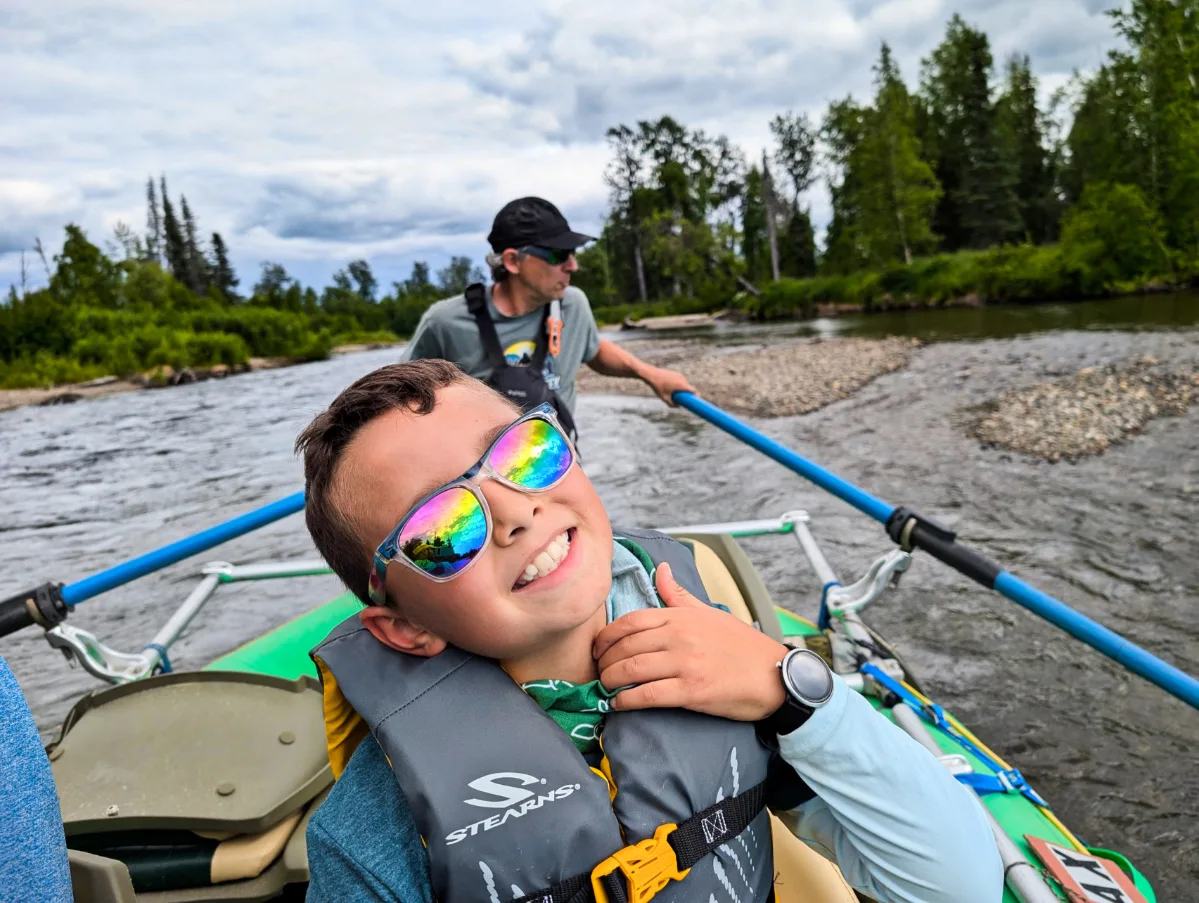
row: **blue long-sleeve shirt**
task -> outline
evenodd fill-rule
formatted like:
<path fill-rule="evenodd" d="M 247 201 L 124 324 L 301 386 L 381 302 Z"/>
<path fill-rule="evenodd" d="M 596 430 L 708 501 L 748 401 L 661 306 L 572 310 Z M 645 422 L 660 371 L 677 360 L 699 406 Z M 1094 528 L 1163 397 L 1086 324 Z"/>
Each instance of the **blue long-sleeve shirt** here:
<path fill-rule="evenodd" d="M 979 799 L 946 771 L 932 755 L 836 677 L 833 695 L 803 726 L 778 741 L 781 755 L 818 795 L 780 819 L 807 844 L 838 864 L 849 885 L 881 903 L 999 903 L 1003 890 L 1003 867 Z M 329 903 L 350 899 L 368 899 L 398 903 L 434 903 L 427 860 L 410 808 L 378 744 L 369 736 L 359 747 L 332 792 L 310 821 L 307 837 L 310 872 L 309 903 Z M 609 599 L 609 619 L 652 603 L 652 585 L 635 557 L 617 545 L 613 568 L 613 592 Z"/>
<path fill-rule="evenodd" d="M 68 903 L 72 897 L 66 846 L 58 799 L 49 762 L 43 748 L 32 716 L 17 682 L 4 660 L 0 657 L 0 814 L 0 901 L 7 903 Z"/>

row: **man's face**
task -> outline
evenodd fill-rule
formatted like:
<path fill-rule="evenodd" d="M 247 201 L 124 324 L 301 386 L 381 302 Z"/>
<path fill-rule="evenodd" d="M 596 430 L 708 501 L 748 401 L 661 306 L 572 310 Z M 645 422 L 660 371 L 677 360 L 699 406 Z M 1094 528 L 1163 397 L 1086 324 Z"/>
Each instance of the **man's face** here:
<path fill-rule="evenodd" d="M 479 485 L 492 514 L 492 536 L 468 569 L 447 582 L 436 582 L 397 561 L 388 565 L 387 594 L 401 619 L 467 651 L 504 661 L 535 653 L 592 618 L 604 603 L 611 584 L 612 533 L 607 515 L 592 485 L 576 463 L 558 485 L 541 493 L 524 493 L 487 478 Z M 435 410 L 423 416 L 404 410 L 390 411 L 363 427 L 348 446 L 338 472 L 335 499 L 357 527 L 368 556 L 422 497 L 470 469 L 500 431 L 519 417 L 518 412 L 494 392 L 473 382 L 457 383 L 438 391 Z M 559 542 L 564 533 L 569 537 L 569 552 L 554 571 L 521 586 L 518 581 L 551 543 Z"/>
<path fill-rule="evenodd" d="M 570 284 L 571 274 L 579 269 L 573 251 L 564 263 L 555 265 L 530 253 L 521 256 L 515 251 L 504 252 L 506 261 L 511 258 L 513 264 L 508 267 L 513 277 L 525 284 L 533 296 L 547 301 L 562 298 L 566 289 Z"/>

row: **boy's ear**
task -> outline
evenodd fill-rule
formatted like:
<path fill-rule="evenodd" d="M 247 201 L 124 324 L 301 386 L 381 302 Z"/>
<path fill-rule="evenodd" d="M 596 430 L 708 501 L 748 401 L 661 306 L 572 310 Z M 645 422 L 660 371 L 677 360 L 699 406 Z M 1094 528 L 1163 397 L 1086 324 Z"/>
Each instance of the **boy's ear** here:
<path fill-rule="evenodd" d="M 430 657 L 440 654 L 448 645 L 446 641 L 415 625 L 405 619 L 393 609 L 381 606 L 371 606 L 362 611 L 359 616 L 366 629 L 378 640 L 385 645 L 398 651 L 423 657 Z"/>

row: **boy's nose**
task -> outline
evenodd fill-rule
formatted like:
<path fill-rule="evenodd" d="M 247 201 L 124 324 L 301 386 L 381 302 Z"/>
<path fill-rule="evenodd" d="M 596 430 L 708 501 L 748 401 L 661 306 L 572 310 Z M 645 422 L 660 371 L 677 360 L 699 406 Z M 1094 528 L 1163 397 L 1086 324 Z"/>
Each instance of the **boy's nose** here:
<path fill-rule="evenodd" d="M 508 487 L 495 480 L 487 480 L 480 487 L 487 501 L 491 512 L 493 524 L 493 541 L 502 546 L 508 545 L 525 530 L 531 527 L 539 506 L 535 496 Z"/>

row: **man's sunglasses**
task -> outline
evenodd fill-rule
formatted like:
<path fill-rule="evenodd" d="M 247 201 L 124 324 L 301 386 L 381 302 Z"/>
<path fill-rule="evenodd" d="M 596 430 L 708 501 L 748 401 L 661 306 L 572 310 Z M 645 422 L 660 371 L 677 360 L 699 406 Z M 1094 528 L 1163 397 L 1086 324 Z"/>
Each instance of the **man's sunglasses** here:
<path fill-rule="evenodd" d="M 575 251 L 568 249 L 554 249 L 537 246 L 525 246 L 521 251 L 538 258 L 554 266 L 560 266 L 564 264 L 574 255 Z"/>
<path fill-rule="evenodd" d="M 371 600 L 378 605 L 385 605 L 387 565 L 396 560 L 439 583 L 452 579 L 466 570 L 487 546 L 493 527 L 490 510 L 478 484 L 487 477 L 522 492 L 543 492 L 555 486 L 566 476 L 575 460 L 574 450 L 548 403 L 520 417 L 497 437 L 476 464 L 460 477 L 443 485 L 416 503 L 376 550 L 368 589 Z"/>

